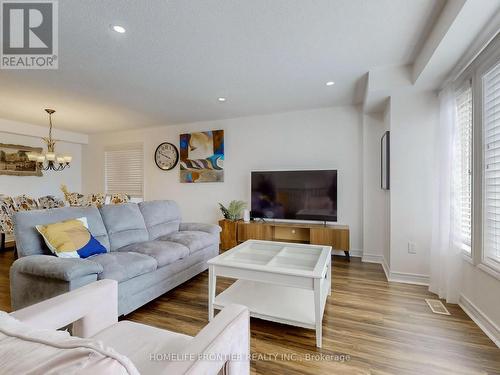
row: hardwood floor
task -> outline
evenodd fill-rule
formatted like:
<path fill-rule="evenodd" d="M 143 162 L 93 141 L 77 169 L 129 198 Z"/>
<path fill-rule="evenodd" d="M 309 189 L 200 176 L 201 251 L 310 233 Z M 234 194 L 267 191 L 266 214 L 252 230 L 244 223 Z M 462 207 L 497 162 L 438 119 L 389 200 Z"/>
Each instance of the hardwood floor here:
<path fill-rule="evenodd" d="M 323 349 L 316 349 L 314 331 L 252 319 L 251 328 L 252 374 L 487 374 L 500 374 L 500 350 L 468 317 L 457 305 L 446 305 L 452 316 L 433 315 L 423 298 L 437 298 L 426 287 L 387 282 L 381 266 L 376 264 L 362 263 L 356 258 L 349 263 L 341 257 L 335 257 L 333 264 L 333 293 L 327 302 L 323 323 Z M 207 322 L 207 302 L 208 274 L 205 272 L 127 316 L 127 319 L 194 336 Z M 0 309 L 10 310 L 8 270 L 12 261 L 12 252 L 0 254 Z M 232 281 L 222 278 L 218 284 L 217 292 L 221 292 Z"/>

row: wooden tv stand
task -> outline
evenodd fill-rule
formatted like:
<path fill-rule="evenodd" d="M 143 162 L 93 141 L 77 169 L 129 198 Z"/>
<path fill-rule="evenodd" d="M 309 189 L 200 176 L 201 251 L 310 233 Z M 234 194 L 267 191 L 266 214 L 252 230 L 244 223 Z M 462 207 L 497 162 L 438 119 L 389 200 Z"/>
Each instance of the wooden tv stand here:
<path fill-rule="evenodd" d="M 227 250 L 249 239 L 274 241 L 303 243 L 332 246 L 332 249 L 343 251 L 349 260 L 350 239 L 349 238 L 349 227 L 345 225 L 331 225 L 300 223 L 279 222 L 267 221 L 253 221 L 246 223 L 242 221 L 232 222 L 225 220 L 221 220 L 218 224 L 222 227 L 221 238 L 221 250 Z"/>

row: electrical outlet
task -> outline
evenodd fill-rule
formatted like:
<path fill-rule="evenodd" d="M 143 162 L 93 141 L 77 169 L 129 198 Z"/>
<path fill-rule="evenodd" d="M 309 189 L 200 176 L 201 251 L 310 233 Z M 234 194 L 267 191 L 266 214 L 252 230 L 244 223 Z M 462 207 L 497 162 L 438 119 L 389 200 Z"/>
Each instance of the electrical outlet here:
<path fill-rule="evenodd" d="M 416 254 L 417 252 L 416 244 L 413 242 L 409 241 L 408 244 L 408 253 L 411 254 Z"/>

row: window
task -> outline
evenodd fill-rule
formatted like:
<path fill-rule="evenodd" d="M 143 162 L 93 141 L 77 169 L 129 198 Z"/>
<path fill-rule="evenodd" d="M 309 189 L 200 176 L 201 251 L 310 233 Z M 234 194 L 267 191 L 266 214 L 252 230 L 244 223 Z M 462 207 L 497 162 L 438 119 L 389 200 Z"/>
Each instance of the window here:
<path fill-rule="evenodd" d="M 483 176 L 484 180 L 483 193 L 484 206 L 483 243 L 483 260 L 496 268 L 500 267 L 500 62 L 495 66 L 482 76 L 483 97 L 482 98 L 482 110 L 484 142 L 483 149 L 484 165 Z"/>
<path fill-rule="evenodd" d="M 456 94 L 456 116 L 458 128 L 458 134 L 456 148 L 457 148 L 458 166 L 455 176 L 455 183 L 460 185 L 456 189 L 459 193 L 460 221 L 461 237 L 463 242 L 462 247 L 467 253 L 471 254 L 472 226 L 472 136 L 473 132 L 472 91 L 471 81 L 469 80 Z"/>
<path fill-rule="evenodd" d="M 125 193 L 133 197 L 143 197 L 143 148 L 142 144 L 134 144 L 130 145 L 122 145 L 105 150 L 105 188 L 106 194 Z"/>
<path fill-rule="evenodd" d="M 471 63 L 458 74 L 453 85 L 457 89 L 455 93 L 455 123 L 458 137 L 454 137 L 455 143 L 453 159 L 457 165 L 453 172 L 454 191 L 461 193 L 453 195 L 453 202 L 459 209 L 459 220 L 454 220 L 460 227 L 462 246 L 467 252 L 465 259 L 477 267 L 500 280 L 500 34 L 498 34 L 482 50 Z"/>

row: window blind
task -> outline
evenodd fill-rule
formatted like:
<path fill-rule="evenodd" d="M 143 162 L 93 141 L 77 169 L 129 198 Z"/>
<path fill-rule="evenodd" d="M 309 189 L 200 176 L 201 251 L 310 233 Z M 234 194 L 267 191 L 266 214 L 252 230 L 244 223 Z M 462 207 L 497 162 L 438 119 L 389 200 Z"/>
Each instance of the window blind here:
<path fill-rule="evenodd" d="M 460 206 L 460 222 L 461 236 L 463 243 L 463 249 L 470 253 L 471 249 L 472 225 L 472 136 L 473 132 L 472 99 L 472 87 L 469 80 L 456 94 L 456 111 L 458 130 L 457 148 L 458 166 L 455 176 L 455 183 L 460 185 L 455 189 L 459 192 Z"/>
<path fill-rule="evenodd" d="M 143 163 L 144 157 L 142 144 L 135 144 L 133 145 L 125 145 L 105 150 L 105 186 L 106 194 L 125 193 L 133 197 L 143 197 Z"/>
<path fill-rule="evenodd" d="M 483 95 L 483 112 L 484 152 L 484 228 L 483 226 L 484 257 L 500 262 L 500 62 L 482 77 Z"/>

